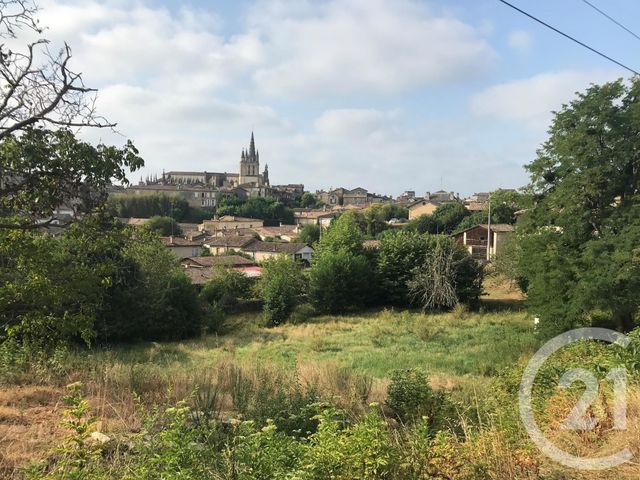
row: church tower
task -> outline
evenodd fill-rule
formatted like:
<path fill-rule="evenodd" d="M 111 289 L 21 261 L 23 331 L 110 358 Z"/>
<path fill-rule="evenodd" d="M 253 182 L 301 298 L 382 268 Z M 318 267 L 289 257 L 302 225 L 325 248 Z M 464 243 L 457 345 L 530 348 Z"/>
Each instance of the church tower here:
<path fill-rule="evenodd" d="M 254 184 L 257 186 L 261 183 L 259 167 L 259 153 L 255 147 L 254 135 L 252 131 L 250 145 L 248 151 L 242 150 L 240 165 L 239 180 L 239 185 L 248 184 Z"/>

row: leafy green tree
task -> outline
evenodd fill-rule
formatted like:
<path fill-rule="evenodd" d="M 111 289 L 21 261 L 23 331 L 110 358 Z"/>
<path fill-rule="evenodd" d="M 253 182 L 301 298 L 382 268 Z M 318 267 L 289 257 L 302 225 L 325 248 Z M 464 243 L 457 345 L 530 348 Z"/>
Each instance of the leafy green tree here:
<path fill-rule="evenodd" d="M 371 301 L 372 287 L 374 276 L 374 271 L 368 258 L 363 254 L 354 253 L 343 247 L 336 250 L 325 250 L 314 259 L 310 273 L 310 297 L 317 311 L 327 313 L 340 313 L 364 306 Z"/>
<path fill-rule="evenodd" d="M 516 212 L 529 207 L 531 202 L 531 198 L 528 194 L 514 190 L 503 189 L 499 189 L 491 193 L 490 200 L 492 223 L 496 224 L 500 223 L 509 224 L 514 224 L 516 221 Z M 489 201 L 484 205 L 485 215 L 488 215 Z"/>
<path fill-rule="evenodd" d="M 37 231 L 0 229 L 0 341 L 12 339 L 21 343 L 35 345 L 39 348 L 49 348 L 73 338 L 89 343 L 95 338 L 94 321 L 102 301 L 101 281 L 109 274 L 82 260 L 85 256 L 73 263 L 68 262 L 61 243 Z"/>
<path fill-rule="evenodd" d="M 431 233 L 435 233 L 439 229 L 439 225 L 432 215 L 422 215 L 413 219 L 408 222 L 405 228 L 408 232 L 409 231 L 415 232 L 420 234 Z"/>
<path fill-rule="evenodd" d="M 164 216 L 152 216 L 145 225 L 146 228 L 157 233 L 162 236 L 178 235 L 182 235 L 182 229 L 174 219 L 170 217 Z"/>
<path fill-rule="evenodd" d="M 265 223 L 275 225 L 281 222 L 287 224 L 293 224 L 294 217 L 293 210 L 282 203 L 270 197 L 256 197 L 243 201 L 234 196 L 221 198 L 217 210 L 217 215 L 233 215 L 245 217 L 263 219 Z"/>
<path fill-rule="evenodd" d="M 304 226 L 301 231 L 298 237 L 297 241 L 304 243 L 308 245 L 312 245 L 319 241 L 321 232 L 320 226 L 311 224 Z"/>
<path fill-rule="evenodd" d="M 521 269 L 528 283 L 528 303 L 532 311 L 541 317 L 542 326 L 551 334 L 579 325 L 591 324 L 593 309 L 608 312 L 609 323 L 626 330 L 637 324 L 637 315 L 640 299 L 637 294 L 637 237 L 640 226 L 639 196 L 640 186 L 640 158 L 636 153 L 640 147 L 640 117 L 638 113 L 640 93 L 640 80 L 634 79 L 627 83 L 621 81 L 592 86 L 555 114 L 548 139 L 538 153 L 538 157 L 527 167 L 531 175 L 530 189 L 535 202 L 521 219 L 522 247 Z"/>
<path fill-rule="evenodd" d="M 486 224 L 488 221 L 488 211 L 478 211 L 472 213 L 468 216 L 464 217 L 454 230 L 454 232 L 459 232 L 475 226 L 481 224 Z"/>
<path fill-rule="evenodd" d="M 130 141 L 122 149 L 101 144 L 95 146 L 80 140 L 69 130 L 52 131 L 39 128 L 27 128 L 19 135 L 5 135 L 0 144 L 0 170 L 3 180 L 0 184 L 0 215 L 11 218 L 0 222 L 0 228 L 35 228 L 37 222 L 54 216 L 55 210 L 62 205 L 72 206 L 80 213 L 89 213 L 102 206 L 107 197 L 107 188 L 113 180 L 126 182 L 126 170 L 136 170 L 145 164 Z"/>
<path fill-rule="evenodd" d="M 437 231 L 432 233 L 452 233 L 464 218 L 470 214 L 470 213 L 461 202 L 445 202 L 437 207 L 432 216 L 436 223 L 437 227 Z"/>
<path fill-rule="evenodd" d="M 285 256 L 269 259 L 264 262 L 262 273 L 258 287 L 263 301 L 263 312 L 268 325 L 275 326 L 285 322 L 293 311 L 305 289 L 305 284 L 300 265 Z"/>
<path fill-rule="evenodd" d="M 392 304 L 405 305 L 410 302 L 406 283 L 412 278 L 412 271 L 423 262 L 428 248 L 428 242 L 425 236 L 412 231 L 403 230 L 384 236 L 380 242 L 377 269 L 382 291 L 386 301 Z"/>
<path fill-rule="evenodd" d="M 209 304 L 217 304 L 224 308 L 228 308 L 236 305 L 239 301 L 251 298 L 253 291 L 254 280 L 240 272 L 234 270 L 218 267 L 212 279 L 204 285 L 200 294 L 200 298 L 205 302 Z"/>
<path fill-rule="evenodd" d="M 324 232 L 316 250 L 316 255 L 321 256 L 323 252 L 343 250 L 355 255 L 364 253 L 362 231 L 358 223 L 357 215 L 352 212 L 348 212 L 341 215 L 331 223 L 328 229 Z"/>
<path fill-rule="evenodd" d="M 300 198 L 299 203 L 300 207 L 305 208 L 315 208 L 322 207 L 323 203 L 320 198 L 316 195 L 312 193 L 308 192 L 304 192 Z"/>
<path fill-rule="evenodd" d="M 127 218 L 150 218 L 154 216 L 170 217 L 179 222 L 188 222 L 199 223 L 206 219 L 211 219 L 212 212 L 199 208 L 191 207 L 186 199 L 175 195 L 155 194 L 142 196 L 134 195 L 123 195 L 111 196 L 108 201 L 107 206 L 109 213 L 116 217 Z"/>

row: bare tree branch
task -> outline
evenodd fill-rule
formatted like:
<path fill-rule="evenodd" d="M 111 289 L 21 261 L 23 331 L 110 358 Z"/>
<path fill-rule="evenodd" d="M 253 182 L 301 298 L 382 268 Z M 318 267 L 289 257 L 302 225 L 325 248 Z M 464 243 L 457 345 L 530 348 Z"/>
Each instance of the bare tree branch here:
<path fill-rule="evenodd" d="M 57 53 L 52 51 L 48 40 L 40 38 L 33 42 L 26 44 L 22 50 L 13 50 L 5 43 L 0 44 L 0 75 L 3 81 L 0 87 L 0 140 L 15 132 L 40 123 L 59 126 L 78 127 L 115 127 L 115 124 L 96 114 L 95 109 L 96 90 L 85 85 L 81 74 L 71 70 L 68 64 L 73 55 L 70 46 L 66 44 Z M 30 31 L 40 35 L 43 31 L 36 17 L 37 7 L 29 0 L 0 0 L 0 39 L 16 39 L 19 31 Z"/>

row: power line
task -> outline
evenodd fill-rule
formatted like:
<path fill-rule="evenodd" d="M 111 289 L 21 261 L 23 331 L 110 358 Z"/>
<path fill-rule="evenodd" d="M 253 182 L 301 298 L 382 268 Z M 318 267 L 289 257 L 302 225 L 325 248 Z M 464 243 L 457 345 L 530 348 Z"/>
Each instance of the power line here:
<path fill-rule="evenodd" d="M 497 0 L 504 4 L 537 22 L 563 36 L 596 54 L 631 72 L 636 75 L 640 75 L 639 72 L 629 67 L 588 45 L 565 33 L 543 21 L 521 9 L 510 3 L 505 0 Z"/>
<path fill-rule="evenodd" d="M 640 36 L 635 33 L 631 30 L 615 19 L 587 0 L 581 0 L 586 4 L 617 25 L 635 37 L 636 39 L 640 40 Z"/>

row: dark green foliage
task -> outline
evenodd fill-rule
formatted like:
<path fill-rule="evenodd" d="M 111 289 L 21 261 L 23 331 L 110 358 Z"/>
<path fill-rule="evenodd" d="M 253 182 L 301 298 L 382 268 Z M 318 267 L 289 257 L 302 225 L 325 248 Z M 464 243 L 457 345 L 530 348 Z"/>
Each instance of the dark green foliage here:
<path fill-rule="evenodd" d="M 297 241 L 308 245 L 312 245 L 316 243 L 320 238 L 320 226 L 311 224 L 304 226 L 301 231 L 298 237 Z"/>
<path fill-rule="evenodd" d="M 244 217 L 261 219 L 265 220 L 265 225 L 276 225 L 280 222 L 287 224 L 294 224 L 293 210 L 273 198 L 267 197 L 257 197 L 251 198 L 245 201 L 241 201 L 236 197 L 225 197 L 220 200 L 219 206 L 216 211 L 218 215 L 234 215 Z"/>
<path fill-rule="evenodd" d="M 199 333 L 201 319 L 196 295 L 189 282 L 179 270 L 174 258 L 153 233 L 146 230 L 135 230 L 111 219 L 86 217 L 83 221 L 73 224 L 58 240 L 33 232 L 5 232 L 0 240 L 0 251 L 5 262 L 0 271 L 3 282 L 0 309 L 3 315 L 3 336 L 8 335 L 26 342 L 38 341 L 51 345 L 77 340 L 102 342 L 183 338 Z"/>
<path fill-rule="evenodd" d="M 171 217 L 177 222 L 186 222 L 199 223 L 206 219 L 210 219 L 212 215 L 211 211 L 198 208 L 191 207 L 186 199 L 175 195 L 155 194 L 142 196 L 132 195 L 123 195 L 111 196 L 108 201 L 107 205 L 109 213 L 117 217 L 126 218 L 150 218 L 156 216 Z"/>
<path fill-rule="evenodd" d="M 333 252 L 340 250 L 345 250 L 350 253 L 356 255 L 364 253 L 362 231 L 358 222 L 359 218 L 354 212 L 347 212 L 338 217 L 323 234 L 321 240 L 317 246 L 316 253 L 317 257 L 328 251 Z"/>
<path fill-rule="evenodd" d="M 352 253 L 344 247 L 334 251 L 325 250 L 314 259 L 310 273 L 310 297 L 315 307 L 319 312 L 330 313 L 335 313 L 353 310 L 366 305 L 371 302 L 372 290 L 375 285 L 374 272 L 369 259 L 363 254 Z"/>
<path fill-rule="evenodd" d="M 204 285 L 200 294 L 200 298 L 205 302 L 212 305 L 217 303 L 222 309 L 234 306 L 241 300 L 245 300 L 251 298 L 253 291 L 254 280 L 240 272 L 220 267 L 216 269 L 216 275 Z"/>
<path fill-rule="evenodd" d="M 454 232 L 459 232 L 475 226 L 481 224 L 486 224 L 488 221 L 488 211 L 479 211 L 471 214 L 463 218 L 461 222 L 457 226 L 454 230 Z"/>
<path fill-rule="evenodd" d="M 534 195 L 535 205 L 523 216 L 520 228 L 522 256 L 519 267 L 528 284 L 528 304 L 532 313 L 540 316 L 543 329 L 550 335 L 573 327 L 592 323 L 594 317 L 602 321 L 602 314 L 593 316 L 592 311 L 609 312 L 609 323 L 623 330 L 636 325 L 640 298 L 637 294 L 640 275 L 637 245 L 640 238 L 640 159 L 636 153 L 640 147 L 639 80 L 635 79 L 628 84 L 621 81 L 591 87 L 555 115 L 548 140 L 539 151 L 537 159 L 527 166 L 531 176 L 530 188 Z"/>
<path fill-rule="evenodd" d="M 259 289 L 263 303 L 263 310 L 268 326 L 278 325 L 286 321 L 294 309 L 305 289 L 305 285 L 300 265 L 292 261 L 287 257 L 283 257 L 269 259 L 264 262 L 262 273 L 259 284 Z"/>
<path fill-rule="evenodd" d="M 531 197 L 529 194 L 513 190 L 499 189 L 491 193 L 490 199 L 492 223 L 496 224 L 498 223 L 513 224 L 517 221 L 515 213 L 520 210 L 531 207 Z M 488 211 L 489 204 L 487 203 L 484 209 Z"/>
<path fill-rule="evenodd" d="M 432 215 L 422 215 L 418 217 L 413 219 L 408 222 L 405 228 L 406 230 L 421 234 L 430 233 L 436 233 L 439 229 L 439 225 L 436 221 Z"/>
<path fill-rule="evenodd" d="M 102 145 L 93 146 L 76 138 L 72 132 L 64 129 L 53 131 L 37 128 L 26 128 L 19 136 L 7 135 L 0 144 L 0 171 L 4 177 L 0 187 L 0 216 L 12 216 L 11 221 L 1 222 L 4 227 L 27 226 L 39 219 L 52 217 L 55 209 L 65 204 L 76 204 L 80 212 L 92 212 L 103 204 L 107 195 L 106 190 L 113 180 L 126 181 L 125 173 L 127 169 L 134 171 L 145 164 L 130 141 L 122 148 Z"/>
<path fill-rule="evenodd" d="M 432 231 L 428 233 L 452 233 L 464 218 L 470 214 L 470 213 L 461 202 L 446 202 L 437 207 L 432 216 L 436 223 L 437 231 L 435 232 Z"/>
<path fill-rule="evenodd" d="M 392 371 L 391 382 L 387 389 L 387 405 L 402 423 L 414 423 L 423 417 L 427 418 L 430 432 L 434 433 L 444 428 L 453 416 L 453 406 L 444 393 L 434 391 L 429 385 L 427 376 L 421 371 L 417 369 L 409 369 Z"/>
<path fill-rule="evenodd" d="M 154 318 L 150 318 L 148 330 L 144 334 L 143 338 L 165 340 L 177 340 L 197 336 L 201 333 L 203 322 L 203 317 L 196 288 L 185 274 L 179 270 L 173 270 L 169 276 L 164 295 L 164 301 Z"/>
<path fill-rule="evenodd" d="M 157 233 L 162 236 L 178 235 L 182 235 L 182 230 L 176 221 L 176 220 L 171 217 L 165 216 L 152 216 L 145 225 L 146 228 Z"/>
<path fill-rule="evenodd" d="M 320 198 L 316 195 L 309 192 L 304 192 L 300 198 L 299 203 L 300 208 L 317 208 L 322 207 L 323 203 Z"/>
<path fill-rule="evenodd" d="M 428 242 L 426 237 L 412 231 L 405 230 L 386 235 L 381 240 L 378 253 L 377 275 L 380 280 L 381 289 L 387 302 L 398 305 L 407 305 L 410 301 L 407 288 L 407 282 L 412 278 L 414 269 L 423 263 L 428 247 Z"/>

